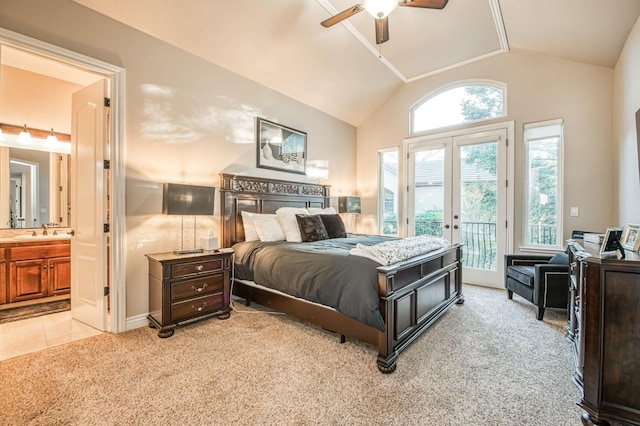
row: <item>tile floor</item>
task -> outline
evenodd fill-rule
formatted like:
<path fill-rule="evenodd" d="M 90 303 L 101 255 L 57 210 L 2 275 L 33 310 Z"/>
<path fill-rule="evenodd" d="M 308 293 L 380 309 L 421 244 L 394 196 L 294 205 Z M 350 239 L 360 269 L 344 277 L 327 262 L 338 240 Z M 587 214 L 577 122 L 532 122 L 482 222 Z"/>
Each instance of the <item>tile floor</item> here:
<path fill-rule="evenodd" d="M 0 361 L 21 355 L 42 350 L 81 339 L 97 335 L 102 332 L 72 319 L 70 310 L 48 315 L 12 322 L 0 325 Z"/>

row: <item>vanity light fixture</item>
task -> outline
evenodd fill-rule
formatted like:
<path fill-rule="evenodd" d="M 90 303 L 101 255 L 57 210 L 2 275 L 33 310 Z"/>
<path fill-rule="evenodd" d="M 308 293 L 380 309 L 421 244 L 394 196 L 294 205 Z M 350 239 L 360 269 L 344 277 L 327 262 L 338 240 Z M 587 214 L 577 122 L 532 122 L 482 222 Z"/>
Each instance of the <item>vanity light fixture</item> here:
<path fill-rule="evenodd" d="M 26 124 L 24 124 L 24 126 L 22 130 L 19 135 L 19 141 L 23 143 L 27 143 L 31 141 L 31 135 L 27 128 Z"/>
<path fill-rule="evenodd" d="M 51 130 L 48 136 L 47 137 L 47 142 L 51 143 L 55 143 L 58 141 L 57 137 L 53 131 L 53 128 L 51 128 Z"/>

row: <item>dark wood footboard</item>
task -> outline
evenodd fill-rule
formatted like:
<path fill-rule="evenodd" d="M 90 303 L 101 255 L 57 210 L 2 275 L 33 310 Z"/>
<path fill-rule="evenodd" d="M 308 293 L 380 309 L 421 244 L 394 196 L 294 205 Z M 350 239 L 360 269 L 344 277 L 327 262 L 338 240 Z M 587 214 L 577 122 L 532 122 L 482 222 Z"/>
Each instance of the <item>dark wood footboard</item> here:
<path fill-rule="evenodd" d="M 385 323 L 384 332 L 346 316 L 331 308 L 239 281 L 233 282 L 233 294 L 244 299 L 319 325 L 325 329 L 370 343 L 378 347 L 378 367 L 381 372 L 388 373 L 395 371 L 399 354 L 424 332 L 453 304 L 464 302 L 461 285 L 461 245 L 454 245 L 392 265 L 378 267 L 379 306 Z M 327 207 L 329 200 L 329 186 L 225 174 L 221 174 L 222 215 L 223 247 L 231 247 L 234 243 L 245 239 L 240 212 L 273 213 L 279 206 L 302 207 Z"/>
<path fill-rule="evenodd" d="M 461 272 L 461 246 L 456 245 L 449 248 L 423 255 L 395 265 L 379 267 L 379 284 L 380 308 L 386 327 L 385 333 L 380 333 L 378 345 L 378 368 L 386 374 L 395 371 L 398 354 L 414 341 L 454 303 L 463 303 Z"/>

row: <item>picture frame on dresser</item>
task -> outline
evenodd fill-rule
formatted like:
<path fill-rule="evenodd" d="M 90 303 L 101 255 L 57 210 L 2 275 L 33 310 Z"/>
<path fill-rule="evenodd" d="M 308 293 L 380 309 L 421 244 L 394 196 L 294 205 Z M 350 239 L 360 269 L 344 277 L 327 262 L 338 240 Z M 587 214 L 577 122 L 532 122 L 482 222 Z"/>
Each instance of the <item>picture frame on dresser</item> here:
<path fill-rule="evenodd" d="M 628 224 L 625 229 L 621 242 L 622 246 L 626 249 L 637 253 L 640 249 L 640 234 L 639 236 L 640 228 L 640 224 Z"/>
<path fill-rule="evenodd" d="M 307 133 L 258 117 L 256 117 L 256 167 L 305 175 L 307 151 Z"/>
<path fill-rule="evenodd" d="M 615 257 L 619 253 L 622 258 L 626 257 L 625 256 L 624 249 L 621 243 L 621 240 L 623 236 L 623 228 L 619 227 L 609 227 L 607 229 L 599 251 L 600 257 Z"/>

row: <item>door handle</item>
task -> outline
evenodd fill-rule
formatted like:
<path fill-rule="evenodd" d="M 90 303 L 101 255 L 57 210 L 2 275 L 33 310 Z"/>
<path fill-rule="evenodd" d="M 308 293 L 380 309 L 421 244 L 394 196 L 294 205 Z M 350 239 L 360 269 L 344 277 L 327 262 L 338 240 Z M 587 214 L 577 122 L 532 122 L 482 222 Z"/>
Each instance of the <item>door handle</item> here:
<path fill-rule="evenodd" d="M 454 215 L 454 219 L 458 219 L 460 217 L 458 215 Z"/>
<path fill-rule="evenodd" d="M 447 223 L 444 227 L 445 229 L 449 229 L 450 227 L 449 223 L 448 225 Z"/>
<path fill-rule="evenodd" d="M 69 234 L 67 235 L 73 236 L 75 235 L 75 231 L 72 229 L 66 233 Z"/>
<path fill-rule="evenodd" d="M 454 229 L 458 229 L 460 227 L 458 225 L 454 225 Z"/>

